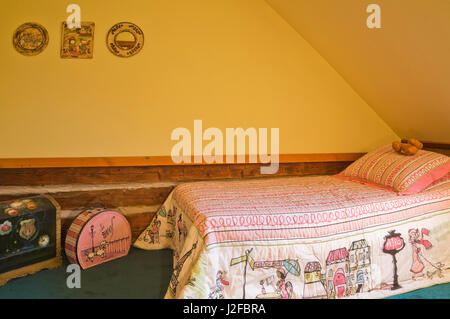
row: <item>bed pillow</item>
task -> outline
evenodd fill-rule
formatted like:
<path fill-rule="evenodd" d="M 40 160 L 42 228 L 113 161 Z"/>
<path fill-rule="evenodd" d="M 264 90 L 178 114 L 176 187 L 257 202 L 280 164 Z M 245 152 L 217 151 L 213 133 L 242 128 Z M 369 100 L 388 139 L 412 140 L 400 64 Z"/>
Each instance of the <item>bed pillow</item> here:
<path fill-rule="evenodd" d="M 440 154 L 423 150 L 419 150 L 414 156 L 406 156 L 398 153 L 393 149 L 391 145 L 387 145 L 368 153 L 350 165 L 342 172 L 337 176 L 343 179 L 354 181 L 391 190 L 403 195 L 415 194 L 423 190 L 450 172 L 450 157 Z"/>
<path fill-rule="evenodd" d="M 450 171 L 448 174 L 443 177 L 442 177 L 431 184 L 423 191 L 426 191 L 433 190 L 444 185 L 450 184 Z"/>

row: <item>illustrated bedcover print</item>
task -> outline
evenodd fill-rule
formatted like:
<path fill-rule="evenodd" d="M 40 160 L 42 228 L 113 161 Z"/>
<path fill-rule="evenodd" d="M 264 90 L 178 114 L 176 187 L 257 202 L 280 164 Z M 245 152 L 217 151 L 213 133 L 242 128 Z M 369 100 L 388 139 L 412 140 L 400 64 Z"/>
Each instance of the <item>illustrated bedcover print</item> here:
<path fill-rule="evenodd" d="M 436 187 L 415 195 L 399 196 L 396 193 L 329 176 L 260 179 L 241 181 L 212 181 L 181 184 L 171 193 L 150 224 L 135 242 L 135 247 L 146 249 L 172 249 L 174 253 L 174 269 L 165 298 L 274 298 L 278 299 L 297 298 L 378 298 L 450 281 L 450 183 Z"/>

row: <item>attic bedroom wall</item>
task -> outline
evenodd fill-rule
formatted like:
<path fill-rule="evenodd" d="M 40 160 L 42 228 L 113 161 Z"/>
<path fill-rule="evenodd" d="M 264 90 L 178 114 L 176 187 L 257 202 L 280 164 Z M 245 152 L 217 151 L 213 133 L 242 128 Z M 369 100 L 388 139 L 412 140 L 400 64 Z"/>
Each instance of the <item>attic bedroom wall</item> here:
<path fill-rule="evenodd" d="M 263 0 L 181 0 L 75 1 L 81 8 L 82 21 L 95 21 L 94 58 L 85 60 L 60 59 L 61 23 L 67 18 L 66 7 L 72 1 L 34 0 L 0 1 L 0 48 L 2 53 L 0 87 L 0 132 L 1 140 L 0 157 L 64 157 L 168 155 L 175 142 L 170 140 L 171 131 L 179 126 L 193 130 L 194 119 L 203 119 L 203 127 L 218 127 L 224 131 L 228 127 L 280 128 L 280 153 L 364 152 L 399 138 L 389 127 L 326 61 L 287 23 Z M 106 34 L 110 27 L 120 21 L 134 22 L 145 32 L 144 50 L 132 58 L 118 58 L 109 52 L 105 43 Z M 12 47 L 12 33 L 24 22 L 37 22 L 46 27 L 50 38 L 47 48 L 39 55 L 31 57 L 21 55 Z"/>
<path fill-rule="evenodd" d="M 266 0 L 270 5 L 310 43 L 351 86 L 401 138 L 415 137 L 427 141 L 450 142 L 450 0 L 440 0 L 425 1 L 421 0 L 367 0 L 349 1 L 321 0 Z M 378 4 L 381 9 L 381 29 L 368 29 L 365 21 L 369 15 L 366 11 L 368 4 Z"/>

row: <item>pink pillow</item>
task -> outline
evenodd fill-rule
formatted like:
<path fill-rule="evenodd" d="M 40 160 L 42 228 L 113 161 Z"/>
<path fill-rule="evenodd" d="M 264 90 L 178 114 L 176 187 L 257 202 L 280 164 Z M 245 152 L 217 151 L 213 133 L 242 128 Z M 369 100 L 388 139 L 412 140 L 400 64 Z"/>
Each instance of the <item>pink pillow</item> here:
<path fill-rule="evenodd" d="M 350 180 L 394 191 L 402 195 L 415 194 L 423 190 L 450 172 L 450 157 L 440 154 L 428 151 L 421 150 L 416 154 L 412 156 L 408 156 L 400 154 L 393 150 L 391 145 L 387 145 L 368 153 L 353 163 L 337 176 L 342 179 Z"/>
<path fill-rule="evenodd" d="M 449 184 L 450 186 L 450 171 L 448 174 L 442 177 L 431 184 L 423 191 L 433 190 L 444 185 Z"/>

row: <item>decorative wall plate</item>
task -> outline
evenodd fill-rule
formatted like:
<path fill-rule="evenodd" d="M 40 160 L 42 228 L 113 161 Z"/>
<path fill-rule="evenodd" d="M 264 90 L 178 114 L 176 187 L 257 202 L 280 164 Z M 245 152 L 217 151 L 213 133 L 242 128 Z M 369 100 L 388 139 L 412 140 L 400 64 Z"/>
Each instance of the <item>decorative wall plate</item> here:
<path fill-rule="evenodd" d="M 41 25 L 37 23 L 24 23 L 16 29 L 13 35 L 13 45 L 16 50 L 20 53 L 24 55 L 30 56 L 39 54 L 45 49 L 48 43 L 49 39 L 48 33 L 46 29 Z"/>
<path fill-rule="evenodd" d="M 93 22 L 81 22 L 81 28 L 76 28 L 68 29 L 66 22 L 62 22 L 62 33 L 61 54 L 61 58 L 92 58 L 93 56 L 94 35 L 95 23 Z"/>
<path fill-rule="evenodd" d="M 130 57 L 136 54 L 143 48 L 144 42 L 144 35 L 141 29 L 136 25 L 132 23 L 126 22 L 121 22 L 114 25 L 109 31 L 107 35 L 107 45 L 110 51 L 115 55 L 121 57 Z"/>

